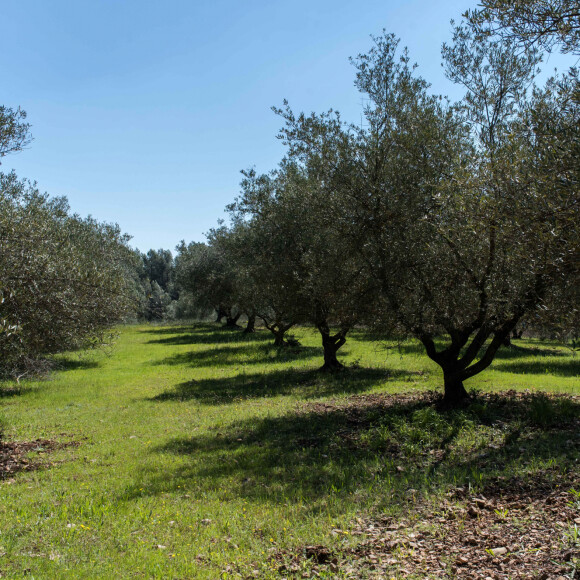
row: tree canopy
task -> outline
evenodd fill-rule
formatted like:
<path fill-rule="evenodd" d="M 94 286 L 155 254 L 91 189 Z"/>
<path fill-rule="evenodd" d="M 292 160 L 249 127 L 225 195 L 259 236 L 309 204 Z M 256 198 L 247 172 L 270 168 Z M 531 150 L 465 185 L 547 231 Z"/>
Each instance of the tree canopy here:
<path fill-rule="evenodd" d="M 3 157 L 8 154 L 20 151 L 32 140 L 30 133 L 30 125 L 25 122 L 26 116 L 26 112 L 19 108 L 15 109 L 0 105 L 0 164 Z"/>
<path fill-rule="evenodd" d="M 483 31 L 487 34 L 494 34 L 505 40 L 516 40 L 526 47 L 537 46 L 550 51 L 555 47 L 559 47 L 562 51 L 576 54 L 580 54 L 580 7 L 577 0 L 481 0 L 481 9 L 469 11 L 465 14 L 479 31 Z"/>
<path fill-rule="evenodd" d="M 16 178 L 15 173 L 0 174 L 0 374 L 17 375 L 42 368 L 42 357 L 64 350 L 95 346 L 108 340 L 112 325 L 122 320 L 135 305 L 131 281 L 134 270 L 134 255 L 128 246 L 129 237 L 121 233 L 118 226 L 71 214 L 66 198 L 52 198 L 40 192 L 34 183 Z M 23 149 L 30 139 L 24 111 L 0 107 L 0 156 Z"/>
<path fill-rule="evenodd" d="M 520 321 L 537 320 L 541 313 L 556 309 L 562 325 L 577 320 L 574 298 L 578 280 L 578 78 L 575 69 L 539 88 L 532 85 L 542 56 L 534 45 L 523 48 L 517 38 L 507 37 L 497 42 L 471 21 L 455 26 L 453 41 L 441 49 L 448 78 L 464 87 L 465 97 L 455 104 L 429 92 L 429 84 L 417 75 L 406 50 L 399 50 L 397 39 L 389 33 L 375 38 L 373 48 L 351 60 L 356 70 L 355 86 L 365 95 L 364 125 L 345 124 L 338 113 L 295 114 L 287 103 L 275 111 L 286 121 L 280 136 L 287 146 L 287 155 L 272 174 L 245 172 L 241 195 L 231 207 L 232 227 L 220 227 L 220 260 L 239 284 L 219 284 L 235 302 L 243 285 L 244 301 L 276 329 L 307 321 L 319 328 L 331 368 L 340 368 L 335 355 L 353 324 L 363 323 L 384 331 L 417 338 L 443 372 L 446 401 L 455 405 L 468 396 L 462 382 L 487 368 Z"/>

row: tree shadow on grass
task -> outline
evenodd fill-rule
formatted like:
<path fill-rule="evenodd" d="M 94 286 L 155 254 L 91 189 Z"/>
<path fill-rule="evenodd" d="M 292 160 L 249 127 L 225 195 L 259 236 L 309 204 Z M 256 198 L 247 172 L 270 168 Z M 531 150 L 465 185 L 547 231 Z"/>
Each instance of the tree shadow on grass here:
<path fill-rule="evenodd" d="M 307 359 L 317 356 L 322 356 L 322 349 L 314 347 L 289 347 L 277 348 L 272 345 L 256 344 L 241 344 L 236 346 L 226 346 L 176 354 L 153 364 L 160 365 L 183 365 L 197 367 L 219 367 L 229 365 L 241 366 L 250 364 L 275 363 Z"/>
<path fill-rule="evenodd" d="M 167 329 L 163 328 L 158 331 L 154 329 L 148 329 L 141 332 L 164 337 L 150 340 L 149 339 L 148 344 L 182 345 L 193 344 L 208 344 L 241 342 L 246 343 L 273 341 L 272 333 L 258 330 L 256 332 L 245 334 L 242 328 L 229 328 L 217 325 L 202 324 L 186 327 L 178 327 Z"/>
<path fill-rule="evenodd" d="M 563 348 L 561 344 L 559 349 L 555 344 L 543 345 L 541 347 L 524 344 L 518 339 L 518 344 L 513 340 L 509 347 L 503 346 L 497 351 L 495 358 L 497 360 L 502 360 L 519 359 L 527 357 L 538 357 L 542 358 L 559 357 L 569 357 L 571 353 L 561 349 Z"/>
<path fill-rule="evenodd" d="M 46 380 L 51 378 L 51 373 L 98 368 L 99 364 L 97 361 L 79 357 L 59 356 L 54 358 L 48 359 L 43 361 L 46 365 L 42 371 L 37 374 L 33 374 L 26 376 L 27 379 Z M 0 384 L 0 399 L 23 395 L 38 390 L 39 386 L 30 386 L 27 381 L 20 383 L 17 379 L 7 380 L 4 384 Z"/>
<path fill-rule="evenodd" d="M 83 358 L 60 357 L 54 360 L 54 370 L 59 371 L 63 371 L 82 370 L 98 368 L 101 365 L 96 361 Z"/>
<path fill-rule="evenodd" d="M 341 394 L 362 392 L 391 378 L 410 375 L 406 371 L 389 371 L 377 369 L 354 369 L 341 373 L 329 375 L 313 370 L 284 369 L 272 372 L 247 374 L 243 373 L 232 377 L 204 379 L 188 381 L 177 385 L 173 390 L 162 393 L 150 399 L 158 402 L 175 400 L 180 401 L 194 400 L 206 405 L 218 405 L 235 403 L 243 400 L 294 394 L 307 399 Z"/>
<path fill-rule="evenodd" d="M 140 334 L 164 335 L 185 334 L 193 332 L 193 330 L 197 328 L 199 324 L 183 324 L 185 325 L 163 326 L 157 326 L 153 325 L 145 329 L 139 329 Z M 206 325 L 202 323 L 199 323 L 200 328 Z"/>
<path fill-rule="evenodd" d="M 554 342 L 536 343 L 530 343 L 525 340 L 518 339 L 507 346 L 502 346 L 497 352 L 495 356 L 495 360 L 514 359 L 519 359 L 527 357 L 569 357 L 570 353 L 562 349 L 562 344 Z M 426 355 L 425 350 L 423 345 L 417 341 L 401 339 L 397 344 L 396 338 L 384 338 L 379 335 L 367 332 L 362 329 L 352 333 L 352 337 L 362 341 L 375 342 L 377 352 L 393 353 L 403 355 Z M 445 342 L 440 338 L 436 339 L 437 348 L 441 349 L 445 346 Z"/>
<path fill-rule="evenodd" d="M 439 412 L 433 396 L 398 397 L 385 395 L 385 401 L 370 394 L 366 405 L 364 395 L 331 403 L 314 403 L 280 417 L 258 417 L 237 421 L 208 434 L 171 440 L 151 453 L 174 454 L 184 459 L 176 468 L 165 471 L 144 468 L 123 495 L 127 499 L 145 494 L 179 493 L 188 488 L 198 493 L 213 493 L 220 489 L 227 490 L 227 497 L 239 497 L 259 502 L 304 505 L 313 513 L 331 508 L 341 510 L 341 501 L 365 501 L 376 505 L 395 505 L 415 496 L 464 484 L 477 488 L 515 475 L 555 469 L 561 473 L 573 473 L 580 450 L 579 427 L 580 404 L 578 400 L 549 398 L 544 396 L 514 397 L 487 395 L 461 411 Z"/>
<path fill-rule="evenodd" d="M 7 386 L 0 385 L 0 399 L 14 397 L 24 395 L 32 391 L 33 389 L 29 387 L 24 387 L 18 384 L 14 385 L 5 385 Z"/>
<path fill-rule="evenodd" d="M 575 377 L 580 376 L 580 358 L 570 360 L 556 360 L 548 358 L 541 360 L 514 362 L 509 362 L 492 366 L 494 371 L 507 372 L 519 374 L 547 374 L 565 377 Z"/>

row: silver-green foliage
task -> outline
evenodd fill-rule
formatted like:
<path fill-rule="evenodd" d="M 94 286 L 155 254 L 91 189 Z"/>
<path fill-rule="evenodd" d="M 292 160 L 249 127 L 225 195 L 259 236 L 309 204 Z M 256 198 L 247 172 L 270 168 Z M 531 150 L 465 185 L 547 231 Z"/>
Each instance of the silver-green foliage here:
<path fill-rule="evenodd" d="M 525 46 L 540 46 L 548 50 L 558 47 L 564 51 L 576 54 L 580 54 L 580 6 L 577 0 L 482 0 L 477 10 L 468 11 L 466 15 L 479 31 L 488 34 L 496 34 L 505 39 L 516 40 Z"/>
<path fill-rule="evenodd" d="M 39 192 L 35 185 L 11 173 L 0 175 L 0 374 L 13 374 L 37 368 L 42 356 L 64 350 L 97 345 L 107 340 L 110 327 L 124 317 L 132 306 L 131 275 L 133 253 L 127 245 L 128 238 L 121 233 L 118 226 L 99 222 L 91 218 L 83 219 L 71 213 L 65 198 L 51 198 Z"/>
<path fill-rule="evenodd" d="M 569 280 L 578 281 L 578 168 L 576 152 L 578 141 L 577 78 L 572 70 L 567 83 L 553 81 L 542 91 L 529 91 L 540 57 L 532 50 L 522 53 L 513 41 L 494 42 L 464 25 L 456 27 L 453 44 L 442 49 L 447 75 L 467 89 L 464 100 L 453 106 L 428 93 L 428 84 L 417 76 L 406 52 L 398 53 L 396 40 L 391 34 L 375 38 L 375 47 L 352 61 L 357 69 L 356 86 L 368 97 L 364 127 L 346 126 L 333 114 L 296 116 L 288 109 L 280 111 L 288 123 L 283 134 L 291 156 L 306 167 L 316 165 L 321 185 L 329 196 L 342 198 L 343 204 L 335 204 L 335 226 L 359 254 L 364 275 L 377 281 L 383 305 L 376 313 L 377 319 L 421 340 L 431 358 L 443 368 L 447 400 L 456 402 L 466 395 L 462 382 L 485 369 L 519 320 L 540 308 L 548 308 L 553 291 Z M 443 346 L 434 339 L 442 335 L 448 339 Z M 544 122 L 548 111 L 555 123 Z"/>

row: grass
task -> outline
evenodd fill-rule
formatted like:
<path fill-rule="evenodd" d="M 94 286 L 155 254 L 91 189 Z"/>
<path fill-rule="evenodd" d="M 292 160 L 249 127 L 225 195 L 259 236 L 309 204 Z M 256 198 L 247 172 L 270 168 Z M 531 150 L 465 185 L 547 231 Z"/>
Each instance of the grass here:
<path fill-rule="evenodd" d="M 0 419 L 6 440 L 27 441 L 38 438 L 81 443 L 44 455 L 42 449 L 29 457 L 45 468 L 21 472 L 0 482 L 0 573 L 3 578 L 110 578 L 115 577 L 210 578 L 277 574 L 268 561 L 272 553 L 320 543 L 337 549 L 354 545 L 360 540 L 347 534 L 358 515 L 372 513 L 397 517 L 418 497 L 436 501 L 452 486 L 467 485 L 477 489 L 498 478 L 577 470 L 579 440 L 573 423 L 580 415 L 579 401 L 542 396 L 480 398 L 466 410 L 440 413 L 422 393 L 441 388 L 439 370 L 414 343 L 375 343 L 356 332 L 338 354 L 351 369 L 332 377 L 315 372 L 322 362 L 318 336 L 307 328 L 295 331 L 303 347 L 274 350 L 268 332 L 245 335 L 210 324 L 188 326 L 138 326 L 121 328 L 119 341 L 110 354 L 96 352 L 79 359 L 74 353 L 60 358 L 60 370 L 45 380 L 0 385 Z M 482 392 L 517 391 L 580 394 L 578 357 L 555 343 L 526 340 L 500 352 L 491 369 L 469 381 L 468 387 Z M 412 395 L 393 402 L 389 394 Z"/>

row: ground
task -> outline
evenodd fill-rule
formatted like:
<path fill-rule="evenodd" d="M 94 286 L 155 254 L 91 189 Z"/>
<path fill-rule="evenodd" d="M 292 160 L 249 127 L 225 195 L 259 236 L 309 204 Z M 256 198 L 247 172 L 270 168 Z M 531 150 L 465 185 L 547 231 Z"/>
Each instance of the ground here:
<path fill-rule="evenodd" d="M 189 326 L 142 326 L 121 328 L 118 344 L 109 352 L 59 357 L 60 369 L 45 380 L 0 385 L 0 423 L 5 428 L 0 450 L 0 574 L 4 577 L 108 578 L 113 577 L 207 578 L 349 577 L 354 578 L 574 578 L 579 559 L 580 489 L 578 462 L 580 455 L 580 388 L 578 359 L 571 350 L 548 341 L 521 340 L 501 352 L 491 369 L 465 384 L 475 397 L 470 405 L 454 412 L 440 408 L 441 376 L 416 343 L 373 342 L 360 331 L 338 353 L 348 370 L 335 376 L 317 373 L 322 354 L 317 333 L 299 328 L 300 348 L 273 349 L 268 332 L 246 335 L 211 324 Z"/>

